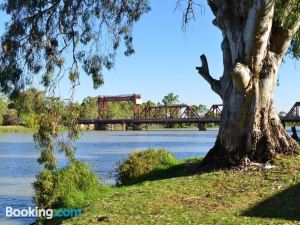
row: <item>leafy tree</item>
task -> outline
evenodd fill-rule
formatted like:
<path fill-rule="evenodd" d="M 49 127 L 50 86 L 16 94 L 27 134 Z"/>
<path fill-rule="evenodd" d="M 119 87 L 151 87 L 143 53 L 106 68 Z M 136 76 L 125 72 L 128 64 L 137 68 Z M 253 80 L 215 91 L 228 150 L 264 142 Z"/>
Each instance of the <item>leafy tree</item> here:
<path fill-rule="evenodd" d="M 125 46 L 125 55 L 130 55 L 134 52 L 133 48 L 132 27 L 135 22 L 139 20 L 141 15 L 150 9 L 146 0 L 120 1 L 95 0 L 75 1 L 70 0 L 30 1 L 5 0 L 1 7 L 9 16 L 10 20 L 1 39 L 0 64 L 0 91 L 16 97 L 26 86 L 31 85 L 31 80 L 39 80 L 47 89 L 48 98 L 40 115 L 39 129 L 33 137 L 42 152 L 38 162 L 53 175 L 57 171 L 56 160 L 54 156 L 55 141 L 60 142 L 58 150 L 64 152 L 71 165 L 74 161 L 74 155 L 76 148 L 74 142 L 78 137 L 79 131 L 76 121 L 78 116 L 77 105 L 72 103 L 75 88 L 79 83 L 79 67 L 81 66 L 87 75 L 92 77 L 94 88 L 98 87 L 103 83 L 102 72 L 103 68 L 109 69 L 113 66 L 115 54 L 121 43 Z M 69 77 L 72 87 L 72 93 L 68 103 L 64 103 L 62 108 L 61 101 L 55 98 L 59 81 L 66 73 Z M 69 127 L 67 134 L 69 141 L 64 142 L 59 134 L 60 129 L 63 125 Z M 42 172 L 37 178 L 42 177 Z M 31 75 L 37 76 L 33 79 Z"/>
<path fill-rule="evenodd" d="M 97 97 L 86 97 L 83 101 L 80 107 L 80 118 L 85 119 L 94 119 L 99 117 L 98 106 L 97 101 Z"/>
<path fill-rule="evenodd" d="M 69 78 L 73 83 L 73 85 L 77 85 L 79 80 L 79 66 L 82 66 L 85 72 L 92 77 L 95 89 L 103 83 L 102 72 L 102 68 L 111 69 L 114 63 L 115 52 L 123 41 L 126 48 L 124 54 L 128 56 L 134 53 L 133 47 L 132 26 L 139 19 L 142 14 L 149 11 L 148 1 L 144 0 L 121 1 L 95 0 L 76 1 L 68 0 L 55 0 L 45 1 L 41 0 L 33 1 L 25 1 L 5 0 L 1 7 L 10 17 L 10 21 L 6 27 L 6 31 L 1 40 L 2 51 L 0 57 L 0 86 L 2 91 L 6 92 L 21 89 L 28 84 L 29 79 L 21 79 L 31 73 L 41 76 L 42 83 L 49 88 L 53 82 L 58 81 L 60 76 L 63 75 L 63 70 L 69 72 Z M 68 49 L 71 54 L 66 55 L 70 60 L 66 60 L 64 54 Z M 71 64 L 66 63 L 71 60 Z"/>
<path fill-rule="evenodd" d="M 133 103 L 129 102 L 109 102 L 107 105 L 107 118 L 110 119 L 128 119 L 133 118 Z"/>
<path fill-rule="evenodd" d="M 148 102 L 143 102 L 141 106 L 140 107 L 140 113 L 141 113 L 143 112 L 141 111 L 147 107 L 154 107 L 159 105 L 160 104 L 155 104 L 157 103 L 151 101 L 151 100 L 146 101 Z"/>
<path fill-rule="evenodd" d="M 204 116 L 207 112 L 207 107 L 204 105 L 201 104 L 195 107 L 197 112 L 200 117 L 204 117 Z"/>
<path fill-rule="evenodd" d="M 7 97 L 3 95 L 0 95 L 0 115 L 4 115 L 3 114 L 7 109 L 8 105 L 8 101 L 9 102 Z"/>
<path fill-rule="evenodd" d="M 151 101 L 152 100 L 148 100 L 148 101 L 143 103 L 141 107 L 141 108 L 150 107 L 155 107 L 156 105 L 156 103 Z"/>
<path fill-rule="evenodd" d="M 280 116 L 285 116 L 287 113 L 283 111 L 281 111 L 277 114 Z"/>
<path fill-rule="evenodd" d="M 26 127 L 35 129 L 36 130 L 38 129 L 39 125 L 39 116 L 35 114 L 31 114 L 33 113 L 26 115 L 24 119 L 24 123 Z"/>
<path fill-rule="evenodd" d="M 21 119 L 25 119 L 27 115 L 32 114 L 37 114 L 37 115 L 41 113 L 44 106 L 46 100 L 45 93 L 45 92 L 37 90 L 36 88 L 31 88 L 27 90 L 19 92 L 13 99 L 12 104 L 9 106 L 17 110 L 18 114 L 18 115 Z"/>
<path fill-rule="evenodd" d="M 171 105 L 178 104 L 179 102 L 179 96 L 173 93 L 170 93 L 165 96 L 164 97 L 162 100 L 163 105 Z"/>
<path fill-rule="evenodd" d="M 120 102 L 121 116 L 120 118 L 127 119 L 133 118 L 134 112 L 134 107 L 133 102 Z"/>
<path fill-rule="evenodd" d="M 3 121 L 3 116 L 6 112 L 8 107 L 8 100 L 6 96 L 2 95 L 0 97 L 0 125 L 2 125 Z"/>

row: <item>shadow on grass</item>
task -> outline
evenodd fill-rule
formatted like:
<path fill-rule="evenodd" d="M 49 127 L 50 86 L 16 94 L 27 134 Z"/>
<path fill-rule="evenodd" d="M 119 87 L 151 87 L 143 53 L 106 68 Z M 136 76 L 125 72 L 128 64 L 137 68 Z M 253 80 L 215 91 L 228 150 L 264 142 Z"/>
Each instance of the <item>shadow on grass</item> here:
<path fill-rule="evenodd" d="M 284 190 L 265 200 L 259 203 L 253 207 L 247 210 L 242 214 L 245 216 L 253 217 L 268 218 L 278 218 L 290 220 L 300 220 L 300 183 L 292 186 Z"/>
<path fill-rule="evenodd" d="M 199 161 L 187 162 L 181 163 L 177 165 L 172 166 L 168 168 L 159 169 L 159 168 L 152 170 L 152 171 L 140 176 L 136 178 L 131 179 L 128 181 L 120 185 L 121 186 L 127 186 L 136 184 L 141 183 L 145 181 L 151 181 L 167 179 L 178 177 L 191 176 L 197 174 L 199 174 L 200 170 L 200 159 Z"/>

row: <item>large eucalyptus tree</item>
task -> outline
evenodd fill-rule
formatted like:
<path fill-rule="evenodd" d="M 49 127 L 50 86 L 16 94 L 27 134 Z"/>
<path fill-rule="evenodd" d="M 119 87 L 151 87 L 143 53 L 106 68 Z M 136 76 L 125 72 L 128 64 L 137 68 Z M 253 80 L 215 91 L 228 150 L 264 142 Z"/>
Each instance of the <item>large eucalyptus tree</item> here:
<path fill-rule="evenodd" d="M 261 162 L 266 162 L 278 154 L 286 154 L 291 155 L 299 153 L 299 145 L 288 136 L 273 105 L 272 97 L 277 83 L 277 74 L 284 56 L 289 53 L 296 58 L 300 58 L 300 0 L 209 0 L 208 4 L 215 16 L 213 24 L 221 30 L 223 37 L 222 45 L 224 70 L 223 74 L 218 80 L 213 78 L 210 74 L 207 61 L 205 56 L 201 55 L 202 67 L 197 67 L 198 71 L 211 86 L 212 90 L 222 98 L 224 107 L 221 117 L 220 128 L 215 145 L 204 159 L 204 164 L 215 167 L 225 167 L 237 165 L 246 160 Z"/>

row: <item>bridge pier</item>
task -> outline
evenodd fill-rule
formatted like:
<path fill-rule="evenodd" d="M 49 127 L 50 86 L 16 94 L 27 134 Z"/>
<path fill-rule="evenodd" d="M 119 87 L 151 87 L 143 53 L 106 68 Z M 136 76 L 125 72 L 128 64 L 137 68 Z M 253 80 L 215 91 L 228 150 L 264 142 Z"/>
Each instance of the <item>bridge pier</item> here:
<path fill-rule="evenodd" d="M 200 132 L 201 131 L 206 131 L 206 127 L 204 123 L 198 123 L 197 126 Z"/>

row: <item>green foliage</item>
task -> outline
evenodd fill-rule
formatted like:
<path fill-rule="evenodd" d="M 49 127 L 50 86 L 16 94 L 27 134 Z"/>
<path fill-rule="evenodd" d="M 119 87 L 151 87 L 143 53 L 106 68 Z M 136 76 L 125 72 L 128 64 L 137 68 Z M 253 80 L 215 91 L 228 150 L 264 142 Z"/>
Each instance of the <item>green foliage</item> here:
<path fill-rule="evenodd" d="M 9 102 L 7 97 L 3 95 L 0 95 L 0 114 L 3 115 L 8 106 L 8 104 Z"/>
<path fill-rule="evenodd" d="M 205 117 L 204 116 L 207 112 L 208 111 L 206 106 L 201 104 L 197 106 L 196 107 L 197 114 L 201 117 Z"/>
<path fill-rule="evenodd" d="M 35 114 L 31 113 L 27 115 L 26 115 L 24 119 L 25 127 L 35 129 L 33 130 L 37 130 L 39 126 L 39 116 Z"/>
<path fill-rule="evenodd" d="M 300 14 L 300 4 L 298 0 L 291 0 L 285 1 L 279 0 L 275 0 L 275 13 L 274 11 L 275 17 L 275 21 L 280 22 L 282 23 L 284 27 L 290 29 L 295 23 L 299 18 Z"/>
<path fill-rule="evenodd" d="M 178 162 L 174 156 L 170 153 L 163 149 L 156 150 L 154 149 L 150 149 L 143 151 L 136 151 L 131 153 L 128 158 L 121 162 L 117 163 L 116 175 L 118 185 L 119 184 L 123 184 L 130 181 L 130 180 L 146 174 L 156 169 L 160 169 L 167 168 L 171 166 L 176 165 Z"/>
<path fill-rule="evenodd" d="M 285 116 L 287 113 L 283 111 L 281 111 L 277 114 L 281 117 L 282 116 Z"/>
<path fill-rule="evenodd" d="M 288 51 L 288 55 L 289 54 L 294 58 L 298 60 L 300 59 L 300 29 L 294 36 L 293 41 L 292 39 L 291 45 Z"/>
<path fill-rule="evenodd" d="M 72 85 L 76 85 L 79 80 L 79 66 L 82 66 L 87 75 L 91 76 L 95 87 L 96 88 L 103 83 L 102 72 L 103 68 L 111 69 L 114 63 L 114 58 L 117 50 L 122 42 L 125 44 L 125 55 L 127 56 L 134 53 L 133 46 L 132 27 L 136 21 L 138 21 L 142 14 L 148 12 L 150 8 L 147 0 L 115 1 L 100 0 L 100 1 L 89 0 L 83 1 L 62 0 L 54 1 L 22 1 L 8 0 L 2 5 L 2 9 L 8 14 L 10 21 L 7 25 L 5 32 L 1 39 L 2 50 L 0 56 L 0 91 L 10 92 L 21 89 L 30 81 L 25 75 L 32 74 L 38 75 L 41 79 L 43 84 L 48 87 L 54 82 L 58 81 L 62 68 L 68 74 Z M 70 60 L 65 60 L 65 52 L 71 52 Z"/>
<path fill-rule="evenodd" d="M 296 24 L 300 17 L 300 1 L 298 0 L 288 0 L 290 1 L 275 0 L 275 25 L 281 27 L 288 29 L 292 29 L 295 24 Z M 293 37 L 291 44 L 287 53 L 296 59 L 300 59 L 300 28 L 295 34 Z"/>
<path fill-rule="evenodd" d="M 97 97 L 86 97 L 83 101 L 80 107 L 80 118 L 85 119 L 94 119 L 99 117 L 98 108 Z"/>
<path fill-rule="evenodd" d="M 208 123 L 204 126 L 207 128 L 212 128 L 218 126 L 218 124 L 212 123 Z"/>
<path fill-rule="evenodd" d="M 133 118 L 133 103 L 131 102 L 109 102 L 107 105 L 107 118 L 111 119 L 115 118 L 126 119 Z"/>
<path fill-rule="evenodd" d="M 11 107 L 18 111 L 18 115 L 22 120 L 26 120 L 27 115 L 37 114 L 38 115 L 42 113 L 44 109 L 47 100 L 44 92 L 40 91 L 35 88 L 31 88 L 25 91 L 20 91 L 17 95 L 13 96 L 12 101 Z"/>
<path fill-rule="evenodd" d="M 54 172 L 47 169 L 43 169 L 37 177 L 37 179 L 33 185 L 35 192 L 34 200 L 39 208 L 70 208 L 74 207 L 78 208 L 82 207 L 95 198 L 101 189 L 97 176 L 94 171 L 92 173 L 87 165 L 79 161 L 74 161 L 74 162 L 65 167 Z"/>
<path fill-rule="evenodd" d="M 171 105 L 178 104 L 179 102 L 179 96 L 174 94 L 175 93 L 170 93 L 165 96 L 164 97 L 162 100 L 163 105 Z"/>
<path fill-rule="evenodd" d="M 148 100 L 148 101 L 143 103 L 141 107 L 141 108 L 150 107 L 155 107 L 156 105 L 156 103 L 151 101 L 152 100 Z"/>
<path fill-rule="evenodd" d="M 3 123 L 3 115 L 5 114 L 8 107 L 8 100 L 6 96 L 2 95 L 0 95 L 0 125 L 4 124 Z"/>
<path fill-rule="evenodd" d="M 53 153 L 57 150 L 64 153 L 68 161 L 71 162 L 73 161 L 75 157 L 76 147 L 74 141 L 79 137 L 80 129 L 76 122 L 79 114 L 79 109 L 76 104 L 71 103 L 67 105 L 62 104 L 62 102 L 57 98 L 53 99 L 52 97 L 46 104 L 43 108 L 43 113 L 39 114 L 40 121 L 37 132 L 34 135 L 34 141 L 38 144 L 41 154 L 38 160 L 39 163 L 44 165 L 45 168 L 49 170 L 55 171 L 57 162 Z M 63 130 L 65 126 L 69 128 L 66 133 L 68 140 L 66 143 L 65 135 L 62 134 L 62 130 Z M 58 147 L 56 147 L 54 141 L 58 142 Z"/>

